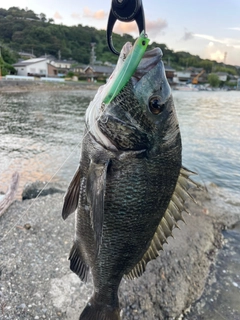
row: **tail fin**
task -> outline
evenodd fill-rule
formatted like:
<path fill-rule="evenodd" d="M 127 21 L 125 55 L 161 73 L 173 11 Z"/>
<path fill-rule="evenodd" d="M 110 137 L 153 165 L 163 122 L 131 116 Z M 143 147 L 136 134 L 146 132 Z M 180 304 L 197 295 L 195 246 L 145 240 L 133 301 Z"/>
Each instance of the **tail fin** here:
<path fill-rule="evenodd" d="M 91 298 L 87 305 L 81 314 L 79 320 L 121 320 L 120 315 L 120 309 L 118 308 L 112 308 L 111 306 L 99 304 L 95 302 L 93 298 Z"/>

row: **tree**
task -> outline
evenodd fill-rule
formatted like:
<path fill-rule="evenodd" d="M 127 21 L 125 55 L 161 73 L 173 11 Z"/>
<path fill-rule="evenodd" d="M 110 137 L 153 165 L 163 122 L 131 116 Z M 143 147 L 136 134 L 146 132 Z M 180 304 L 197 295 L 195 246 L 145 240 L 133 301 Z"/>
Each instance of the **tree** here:
<path fill-rule="evenodd" d="M 46 22 L 47 20 L 46 15 L 44 13 L 40 13 L 39 15 L 40 19 L 42 22 Z"/>
<path fill-rule="evenodd" d="M 211 86 L 214 87 L 219 87 L 220 81 L 217 75 L 215 74 L 210 74 L 208 77 L 208 81 Z"/>

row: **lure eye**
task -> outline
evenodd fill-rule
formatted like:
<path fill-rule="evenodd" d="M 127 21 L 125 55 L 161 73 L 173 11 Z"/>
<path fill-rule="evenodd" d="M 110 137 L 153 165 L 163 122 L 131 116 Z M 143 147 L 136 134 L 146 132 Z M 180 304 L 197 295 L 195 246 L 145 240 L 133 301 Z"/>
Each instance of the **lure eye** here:
<path fill-rule="evenodd" d="M 165 105 L 161 103 L 161 100 L 159 96 L 152 96 L 149 100 L 148 106 L 149 104 L 149 110 L 150 110 L 152 114 L 157 115 L 161 113 L 164 109 Z"/>

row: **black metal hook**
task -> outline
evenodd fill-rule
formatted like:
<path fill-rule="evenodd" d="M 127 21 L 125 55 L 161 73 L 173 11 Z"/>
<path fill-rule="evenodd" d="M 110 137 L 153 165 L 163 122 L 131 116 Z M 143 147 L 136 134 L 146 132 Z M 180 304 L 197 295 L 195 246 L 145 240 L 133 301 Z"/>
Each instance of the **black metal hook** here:
<path fill-rule="evenodd" d="M 137 24 L 140 33 L 144 30 L 146 33 L 145 26 L 145 19 L 144 12 L 142 4 L 142 0 L 112 0 L 112 5 L 109 16 L 107 28 L 107 41 L 109 48 L 114 54 L 119 55 L 119 52 L 114 48 L 112 40 L 112 33 L 114 25 L 117 19 L 123 22 L 130 22 L 135 20 Z"/>

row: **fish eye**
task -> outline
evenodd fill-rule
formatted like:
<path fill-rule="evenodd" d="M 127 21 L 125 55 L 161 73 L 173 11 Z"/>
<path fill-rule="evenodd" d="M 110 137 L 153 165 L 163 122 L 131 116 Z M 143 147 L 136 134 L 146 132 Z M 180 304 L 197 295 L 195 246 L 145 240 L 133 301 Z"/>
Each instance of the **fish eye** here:
<path fill-rule="evenodd" d="M 150 97 L 148 104 L 150 112 L 155 115 L 157 115 L 161 113 L 164 109 L 165 105 L 161 103 L 161 98 L 158 96 L 154 96 Z"/>

